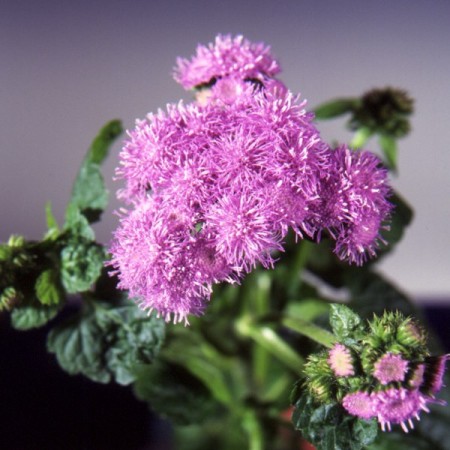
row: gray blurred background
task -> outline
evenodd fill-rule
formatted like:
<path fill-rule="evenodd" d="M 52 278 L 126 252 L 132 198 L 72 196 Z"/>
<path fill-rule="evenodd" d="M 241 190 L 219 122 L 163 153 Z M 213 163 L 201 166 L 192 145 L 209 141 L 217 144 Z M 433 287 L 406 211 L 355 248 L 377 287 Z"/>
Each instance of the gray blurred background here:
<path fill-rule="evenodd" d="M 400 141 L 400 176 L 391 182 L 415 208 L 416 217 L 403 242 L 381 265 L 381 270 L 418 301 L 450 300 L 450 259 L 449 255 L 450 187 L 450 2 L 442 0 L 341 1 L 263 0 L 218 1 L 82 0 L 0 0 L 0 202 L 1 208 L 0 241 L 6 240 L 11 233 L 20 233 L 31 239 L 40 238 L 45 230 L 44 204 L 51 201 L 55 215 L 61 224 L 75 173 L 91 140 L 106 121 L 120 117 L 127 128 L 133 127 L 135 119 L 181 98 L 191 99 L 173 80 L 171 74 L 177 56 L 191 56 L 198 43 L 209 43 L 217 33 L 243 34 L 247 39 L 269 43 L 284 69 L 280 77 L 292 91 L 301 93 L 311 107 L 337 96 L 357 96 L 370 88 L 389 86 L 406 88 L 417 101 L 411 136 Z M 95 227 L 99 241 L 108 242 L 118 219 L 111 213 L 120 205 L 113 198 L 119 183 L 112 180 L 120 148 L 119 141 L 105 167 L 105 175 L 113 200 L 101 224 Z M 350 134 L 343 130 L 344 120 L 318 124 L 325 139 L 349 140 Z M 370 141 L 369 148 L 376 148 L 375 142 Z"/>

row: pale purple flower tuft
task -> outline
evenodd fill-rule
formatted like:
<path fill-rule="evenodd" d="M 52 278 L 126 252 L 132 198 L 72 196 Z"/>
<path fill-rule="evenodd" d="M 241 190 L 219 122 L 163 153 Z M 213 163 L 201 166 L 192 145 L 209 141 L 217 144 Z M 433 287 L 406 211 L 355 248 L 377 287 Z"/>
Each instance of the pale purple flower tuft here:
<path fill-rule="evenodd" d="M 176 67 L 174 71 L 174 78 L 186 89 L 208 84 L 220 78 L 231 75 L 238 75 L 242 80 L 251 79 L 262 81 L 268 77 L 272 77 L 281 71 L 280 66 L 270 53 L 270 48 L 262 43 L 252 43 L 240 35 L 235 37 L 228 35 L 218 35 L 213 43 L 206 45 L 198 45 L 195 56 L 190 60 L 182 58 L 178 58 Z"/>
<path fill-rule="evenodd" d="M 419 390 L 409 390 L 402 388 L 392 388 L 385 391 L 376 392 L 371 395 L 373 403 L 373 407 L 379 422 L 383 431 L 391 429 L 391 424 L 400 424 L 405 433 L 409 431 L 408 426 L 412 429 L 414 428 L 413 419 L 419 420 L 419 414 L 421 411 L 430 412 L 426 404 L 438 402 L 431 397 L 422 394 Z"/>
<path fill-rule="evenodd" d="M 329 352 L 328 362 L 330 366 L 334 372 L 336 376 L 341 377 L 346 377 L 354 375 L 354 369 L 351 355 L 349 349 L 342 344 L 337 343 L 333 347 Z"/>
<path fill-rule="evenodd" d="M 143 308 L 156 311 L 168 320 L 186 321 L 189 314 L 201 315 L 210 297 L 213 284 L 224 281 L 237 282 L 258 264 L 270 269 L 275 263 L 274 252 L 282 252 L 285 236 L 291 228 L 299 237 L 306 235 L 319 239 L 322 230 L 327 230 L 336 240 L 336 252 L 341 258 L 359 264 L 375 253 L 381 225 L 392 208 L 385 198 L 389 192 L 386 181 L 386 172 L 378 166 L 379 160 L 367 153 L 356 153 L 344 148 L 332 151 L 321 139 L 313 123 L 313 115 L 305 110 L 306 103 L 288 91 L 282 83 L 272 78 L 281 69 L 264 44 L 253 44 L 241 37 L 218 36 L 214 45 L 200 46 L 191 61 L 179 59 L 176 77 L 186 88 L 216 81 L 202 100 L 186 105 L 180 102 L 136 122 L 120 154 L 120 165 L 116 173 L 126 184 L 117 194 L 132 210 L 124 213 L 111 248 L 112 264 L 120 279 L 119 287 L 129 290 Z"/>
<path fill-rule="evenodd" d="M 348 394 L 343 398 L 342 405 L 350 414 L 365 420 L 369 420 L 377 415 L 374 410 L 374 403 L 372 397 L 367 392 L 357 392 Z"/>
<path fill-rule="evenodd" d="M 323 180 L 320 198 L 315 207 L 320 228 L 326 228 L 336 241 L 335 253 L 342 259 L 361 266 L 369 257 L 375 256 L 375 251 L 380 242 L 384 242 L 380 234 L 383 224 L 387 220 L 392 209 L 392 204 L 387 200 L 391 193 L 387 178 L 387 170 L 381 166 L 380 160 L 372 153 L 365 151 L 352 151 L 343 145 L 330 153 L 330 164 L 331 170 Z"/>
<path fill-rule="evenodd" d="M 374 377 L 384 385 L 393 382 L 400 382 L 404 381 L 406 373 L 408 369 L 408 361 L 404 360 L 400 355 L 393 354 L 391 353 L 387 353 L 380 358 L 375 364 L 373 373 Z"/>

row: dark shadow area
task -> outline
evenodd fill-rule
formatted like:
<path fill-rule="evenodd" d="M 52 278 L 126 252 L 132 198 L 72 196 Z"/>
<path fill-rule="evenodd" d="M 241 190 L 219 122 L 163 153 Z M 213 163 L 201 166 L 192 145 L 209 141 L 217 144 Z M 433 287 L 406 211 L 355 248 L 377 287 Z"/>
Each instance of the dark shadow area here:
<path fill-rule="evenodd" d="M 82 376 L 70 376 L 59 368 L 54 356 L 46 351 L 46 328 L 32 331 L 20 332 L 11 329 L 7 317 L 3 316 L 0 320 L 0 449 L 14 450 L 166 450 L 170 426 L 156 417 L 149 409 L 147 404 L 136 400 L 131 389 L 111 383 L 107 384 L 94 383 Z"/>

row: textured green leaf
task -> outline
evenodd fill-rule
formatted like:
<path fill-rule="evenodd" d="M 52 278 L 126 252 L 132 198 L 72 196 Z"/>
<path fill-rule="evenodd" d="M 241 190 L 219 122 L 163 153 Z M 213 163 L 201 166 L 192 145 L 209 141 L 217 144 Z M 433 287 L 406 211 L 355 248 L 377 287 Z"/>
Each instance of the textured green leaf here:
<path fill-rule="evenodd" d="M 102 246 L 83 239 L 75 239 L 70 241 L 66 247 L 61 252 L 61 277 L 63 285 L 68 293 L 75 293 L 87 291 L 95 282 L 101 273 L 106 255 Z"/>
<path fill-rule="evenodd" d="M 79 208 L 74 204 L 69 204 L 66 213 L 64 228 L 67 231 L 73 236 L 86 238 L 84 239 L 92 241 L 96 238 L 94 232 L 85 216 L 81 213 Z"/>
<path fill-rule="evenodd" d="M 389 135 L 383 134 L 379 134 L 379 143 L 385 158 L 385 162 L 387 166 L 394 171 L 398 170 L 397 169 L 397 146 L 396 139 Z"/>
<path fill-rule="evenodd" d="M 73 186 L 70 204 L 76 206 L 87 219 L 90 223 L 98 221 L 102 212 L 106 208 L 108 201 L 108 195 L 101 172 L 100 165 L 108 155 L 109 150 L 115 139 L 119 136 L 122 131 L 122 127 L 120 121 L 114 120 L 105 125 L 94 140 L 84 160 L 78 173 Z"/>
<path fill-rule="evenodd" d="M 59 304 L 65 294 L 62 290 L 59 278 L 59 272 L 55 269 L 48 269 L 40 274 L 36 281 L 35 286 L 35 290 L 37 298 L 39 302 L 45 305 L 54 305 Z"/>
<path fill-rule="evenodd" d="M 99 164 L 89 162 L 84 162 L 75 181 L 72 192 L 71 203 L 77 206 L 84 215 L 89 214 L 97 214 L 106 208 L 108 201 L 108 193 L 105 187 Z"/>
<path fill-rule="evenodd" d="M 342 341 L 348 338 L 356 337 L 355 332 L 362 329 L 362 325 L 361 318 L 347 306 L 340 304 L 332 304 L 330 311 L 330 324 L 334 333 L 338 340 Z"/>
<path fill-rule="evenodd" d="M 31 305 L 17 307 L 11 311 L 11 323 L 13 327 L 18 330 L 27 330 L 43 326 L 57 314 L 59 309 L 55 306 L 44 306 L 37 304 Z"/>
<path fill-rule="evenodd" d="M 336 404 L 326 404 L 318 405 L 308 394 L 304 393 L 300 397 L 295 404 L 292 419 L 295 429 L 300 430 L 305 438 L 314 445 L 319 450 L 360 450 L 373 442 L 377 436 L 378 430 L 377 424 L 375 420 L 369 421 L 364 421 L 352 416 L 348 415 L 340 405 Z"/>
<path fill-rule="evenodd" d="M 105 303 L 95 302 L 84 308 L 82 312 L 56 327 L 48 334 L 48 351 L 55 353 L 58 361 L 62 368 L 72 375 L 80 373 L 97 382 L 108 382 L 112 379 L 121 384 L 129 384 L 135 380 L 135 371 L 139 365 L 151 363 L 158 353 L 164 338 L 165 325 L 163 321 L 147 314 L 131 303 L 115 306 Z"/>
<path fill-rule="evenodd" d="M 159 351 L 164 337 L 165 322 L 153 316 L 149 316 L 143 311 L 133 304 L 130 305 L 112 309 L 105 311 L 102 315 L 98 314 L 98 320 L 105 329 L 109 329 L 111 322 L 116 325 L 114 345 L 110 346 L 105 354 L 109 369 L 114 375 L 115 381 L 121 384 L 128 384 L 134 381 L 135 377 L 135 370 L 139 365 L 152 363 Z"/>
<path fill-rule="evenodd" d="M 180 425 L 185 425 L 193 423 L 199 423 L 210 417 L 212 413 L 219 408 L 218 404 L 214 401 L 206 387 L 195 377 L 188 371 L 181 366 L 165 362 L 160 360 L 150 367 L 143 367 L 139 370 L 137 379 L 134 385 L 134 390 L 138 398 L 149 403 L 151 407 L 162 416 L 168 418 L 174 423 Z"/>
<path fill-rule="evenodd" d="M 76 374 L 81 373 L 94 381 L 100 382 L 104 383 L 110 381 L 111 375 L 107 368 L 104 358 L 104 340 L 103 331 L 96 321 L 95 313 L 85 313 L 70 320 L 55 328 L 49 333 L 47 343 L 49 351 L 55 353 L 59 364 L 66 371 L 70 374 Z"/>

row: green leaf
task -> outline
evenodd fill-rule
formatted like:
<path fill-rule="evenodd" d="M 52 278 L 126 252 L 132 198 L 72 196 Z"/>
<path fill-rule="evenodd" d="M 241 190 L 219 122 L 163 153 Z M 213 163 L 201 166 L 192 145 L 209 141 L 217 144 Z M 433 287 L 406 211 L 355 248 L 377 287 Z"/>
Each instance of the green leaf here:
<path fill-rule="evenodd" d="M 44 306 L 37 304 L 27 305 L 14 308 L 11 313 L 11 323 L 13 328 L 22 331 L 40 327 L 46 324 L 50 320 L 55 317 L 59 309 L 57 306 Z"/>
<path fill-rule="evenodd" d="M 71 204 L 76 205 L 88 219 L 90 223 L 97 221 L 99 218 L 101 213 L 106 207 L 108 203 L 108 193 L 105 187 L 103 177 L 101 173 L 100 166 L 97 164 L 86 161 L 81 167 L 73 187 L 71 199 Z"/>
<path fill-rule="evenodd" d="M 61 277 L 63 285 L 68 293 L 75 293 L 87 291 L 94 284 L 101 274 L 106 256 L 105 250 L 99 245 L 81 238 L 71 240 L 68 244 L 61 252 Z"/>
<path fill-rule="evenodd" d="M 378 428 L 376 421 L 365 421 L 349 415 L 345 411 L 339 404 L 329 404 L 317 405 L 309 394 L 303 393 L 295 404 L 292 419 L 295 429 L 300 430 L 305 438 L 314 445 L 319 450 L 360 450 L 373 442 L 377 436 Z"/>
<path fill-rule="evenodd" d="M 62 299 L 64 295 L 61 286 L 59 279 L 59 272 L 55 269 L 48 269 L 40 274 L 36 281 L 35 286 L 35 290 L 37 298 L 39 302 L 45 305 L 55 305 L 59 303 Z"/>
<path fill-rule="evenodd" d="M 74 182 L 70 204 L 76 206 L 87 219 L 90 223 L 98 221 L 102 212 L 106 208 L 108 201 L 108 193 L 105 187 L 103 177 L 101 173 L 100 166 L 107 156 L 110 148 L 114 141 L 122 131 L 122 127 L 120 121 L 114 120 L 105 125 L 94 140 L 83 162 Z"/>
<path fill-rule="evenodd" d="M 369 272 L 359 272 L 359 277 L 349 276 L 347 285 L 350 290 L 352 300 L 350 303 L 351 308 L 356 311 L 362 318 L 370 318 L 375 314 L 379 316 L 383 315 L 384 311 L 398 311 L 402 313 L 406 316 L 411 315 L 417 315 L 417 309 L 407 296 L 394 285 L 377 273 Z"/>
<path fill-rule="evenodd" d="M 96 164 L 102 164 L 108 155 L 111 146 L 117 138 L 123 131 L 121 121 L 117 120 L 112 120 L 103 126 L 93 141 L 89 150 L 86 156 L 86 161 Z"/>
<path fill-rule="evenodd" d="M 409 204 L 397 193 L 394 193 L 389 200 L 394 206 L 389 225 L 389 229 L 381 232 L 383 238 L 389 245 L 384 246 L 378 250 L 378 258 L 392 251 L 396 244 L 401 241 L 405 233 L 406 229 L 412 221 L 413 217 L 413 211 Z"/>
<path fill-rule="evenodd" d="M 213 400 L 207 388 L 193 375 L 180 365 L 169 363 L 160 360 L 149 367 L 143 367 L 139 370 L 134 390 L 137 397 L 149 403 L 152 409 L 162 416 L 168 418 L 175 424 L 184 425 L 202 422 L 209 418 L 220 406 Z"/>
<path fill-rule="evenodd" d="M 379 134 L 379 143 L 385 158 L 385 162 L 388 168 L 392 169 L 395 172 L 397 169 L 397 146 L 396 139 L 389 135 L 383 134 Z"/>
<path fill-rule="evenodd" d="M 358 99 L 348 98 L 344 98 L 340 99 L 337 99 L 320 105 L 314 108 L 315 118 L 319 120 L 331 119 L 345 114 L 353 111 L 355 107 L 357 107 L 359 102 Z"/>
<path fill-rule="evenodd" d="M 69 205 L 66 211 L 66 215 L 65 219 L 64 230 L 69 231 L 72 236 L 82 237 L 90 241 L 94 241 L 95 237 L 94 232 L 87 219 L 81 212 L 79 208 L 74 204 L 69 204 Z"/>
<path fill-rule="evenodd" d="M 83 374 L 94 381 L 106 383 L 112 379 L 121 384 L 128 384 L 134 381 L 137 368 L 143 364 L 150 364 L 156 356 L 164 339 L 165 325 L 163 321 L 147 314 L 131 303 L 116 306 L 101 302 L 87 304 L 78 314 L 56 327 L 49 334 L 47 344 L 49 352 L 55 353 L 60 366 L 70 374 Z"/>
<path fill-rule="evenodd" d="M 54 215 L 53 214 L 51 207 L 51 203 L 49 201 L 46 205 L 45 209 L 46 213 L 46 221 L 49 231 L 53 230 L 57 231 L 59 230 L 59 226 Z"/>
<path fill-rule="evenodd" d="M 340 304 L 332 304 L 330 312 L 330 324 L 335 335 L 339 341 L 344 341 L 347 339 L 352 339 L 357 338 L 358 332 L 363 332 L 363 325 L 360 317 L 347 306 Z"/>
<path fill-rule="evenodd" d="M 106 383 L 111 380 L 111 375 L 107 368 L 104 358 L 104 338 L 103 331 L 96 321 L 95 313 L 91 311 L 75 317 L 51 330 L 48 336 L 47 345 L 48 351 L 56 354 L 59 365 L 71 375 L 81 373 L 94 381 Z"/>
<path fill-rule="evenodd" d="M 152 363 L 159 351 L 164 338 L 165 328 L 165 324 L 163 320 L 158 319 L 153 315 L 149 317 L 147 313 L 143 311 L 133 304 L 121 307 L 110 309 L 101 314 L 97 312 L 97 319 L 104 329 L 109 329 L 113 323 L 116 327 L 114 344 L 108 348 L 105 354 L 109 370 L 113 373 L 116 382 L 124 385 L 129 384 L 135 380 L 135 372 L 139 366 Z"/>
<path fill-rule="evenodd" d="M 362 148 L 373 134 L 373 130 L 367 127 L 361 127 L 356 130 L 356 131 L 354 136 L 350 144 L 350 148 L 351 147 L 354 149 L 358 149 Z"/>

